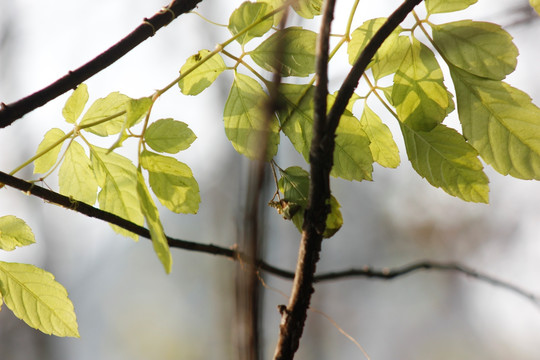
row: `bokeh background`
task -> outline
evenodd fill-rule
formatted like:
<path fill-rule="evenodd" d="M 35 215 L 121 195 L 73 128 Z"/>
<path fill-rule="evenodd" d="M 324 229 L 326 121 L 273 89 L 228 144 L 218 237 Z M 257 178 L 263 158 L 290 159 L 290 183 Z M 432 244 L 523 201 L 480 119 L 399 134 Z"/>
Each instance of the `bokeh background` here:
<path fill-rule="evenodd" d="M 48 337 L 28 327 L 4 307 L 0 313 L 0 360 L 54 359 L 237 359 L 234 292 L 236 263 L 223 258 L 173 249 L 173 274 L 165 275 L 147 239 L 136 242 L 115 234 L 107 224 L 55 206 L 6 187 L 0 191 L 0 215 L 15 215 L 27 221 L 35 233 L 37 244 L 8 253 L 0 252 L 0 260 L 32 263 L 53 273 L 68 291 L 77 311 L 81 339 Z M 394 267 L 418 260 L 458 261 L 540 295 L 540 184 L 504 177 L 487 168 L 491 182 L 490 205 L 464 203 L 429 185 L 416 174 L 408 162 L 400 134 L 395 132 L 403 163 L 394 171 L 375 166 L 373 182 L 354 183 L 333 179 L 333 192 L 341 204 L 345 224 L 335 237 L 324 242 L 320 272 L 364 266 Z M 414 273 L 391 281 L 350 279 L 318 284 L 311 305 L 323 312 L 358 342 L 373 360 L 465 359 L 540 359 L 540 308 L 516 294 L 458 274 L 433 272 Z M 159 0 L 98 0 L 58 1 L 0 0 L 0 101 L 10 103 L 45 86 L 108 48 L 167 3 Z M 151 118 L 171 117 L 188 123 L 198 137 L 190 149 L 180 153 L 178 158 L 189 165 L 200 183 L 202 202 L 198 215 L 176 215 L 162 208 L 162 217 L 167 234 L 178 238 L 230 247 L 238 242 L 246 188 L 247 160 L 234 152 L 223 131 L 222 112 L 232 77 L 225 72 L 212 87 L 197 97 L 185 97 L 173 88 L 156 103 Z M 148 96 L 174 79 L 186 58 L 203 48 L 210 49 L 230 36 L 226 28 L 210 25 L 193 13 L 180 18 L 107 69 L 87 81 L 91 101 L 117 90 L 132 97 Z M 527 0 L 482 0 L 464 12 L 432 17 L 434 23 L 466 18 L 500 23 L 511 33 L 520 51 L 517 70 L 507 78 L 511 84 L 525 91 L 540 104 L 539 20 L 530 19 Z M 44 133 L 53 126 L 67 129 L 60 112 L 68 95 L 64 95 L 0 131 L 0 169 L 8 172 L 33 155 Z M 297 359 L 364 359 L 363 352 L 319 312 L 311 310 Z M 269 263 L 294 270 L 299 238 L 294 226 L 269 209 L 265 222 L 265 256 Z M 279 315 L 275 307 L 287 301 L 280 292 L 288 293 L 292 282 L 264 274 L 262 334 L 264 359 L 271 359 L 278 333 Z M 204 0 L 196 10 L 215 22 L 227 24 L 230 12 L 242 2 Z M 353 28 L 370 18 L 388 15 L 401 1 L 361 1 Z M 282 168 L 297 164 L 308 167 L 284 137 L 277 160 Z M 333 91 L 348 70 L 344 48 L 331 68 Z M 353 0 L 340 0 L 333 32 L 340 33 Z M 33 168 L 27 167 L 18 175 L 31 180 Z M 380 111 L 387 124 L 397 131 L 393 118 Z M 58 189 L 55 174 L 46 180 L 47 186 Z M 447 123 L 458 125 L 455 112 Z M 303 24 L 301 19 L 292 18 L 291 22 Z M 132 154 L 128 145 L 123 154 Z M 268 188 L 268 201 L 274 191 Z"/>

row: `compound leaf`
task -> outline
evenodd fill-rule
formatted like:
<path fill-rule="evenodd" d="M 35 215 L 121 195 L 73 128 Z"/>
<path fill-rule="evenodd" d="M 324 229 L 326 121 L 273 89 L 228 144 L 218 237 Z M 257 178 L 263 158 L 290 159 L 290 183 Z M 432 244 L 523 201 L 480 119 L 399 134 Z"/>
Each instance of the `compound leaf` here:
<path fill-rule="evenodd" d="M 57 128 L 53 128 L 48 131 L 39 145 L 36 151 L 36 155 L 42 153 L 43 154 L 34 161 L 34 173 L 45 173 L 53 167 L 57 160 L 62 147 L 62 143 L 64 143 L 59 141 L 66 135 L 62 130 Z M 48 149 L 56 143 L 59 143 L 51 149 L 44 153 L 43 152 Z"/>
<path fill-rule="evenodd" d="M 282 76 L 294 76 L 305 77 L 315 72 L 315 51 L 317 34 L 309 30 L 306 30 L 299 27 L 290 27 L 285 29 L 277 31 L 252 51 L 249 54 L 255 63 L 268 71 L 275 72 L 279 71 Z M 278 66 L 278 61 L 281 61 L 281 66 Z"/>
<path fill-rule="evenodd" d="M 191 145 L 196 138 L 195 134 L 191 130 L 186 123 L 168 118 L 169 119 L 161 119 L 156 121 L 149 126 L 144 134 L 144 138 L 148 146 L 149 146 L 154 150 L 160 152 L 165 152 L 173 154 L 186 149 Z"/>
<path fill-rule="evenodd" d="M 126 103 L 131 100 L 129 97 L 118 92 L 113 92 L 106 97 L 98 99 L 94 102 L 83 116 L 80 122 L 79 126 L 85 126 L 116 115 L 119 115 L 107 121 L 102 122 L 90 127 L 85 127 L 84 130 L 103 137 L 119 133 L 125 127 L 126 121 Z"/>
<path fill-rule="evenodd" d="M 272 10 L 269 5 L 263 2 L 253 3 L 246 1 L 239 6 L 230 16 L 228 28 L 233 35 L 236 35 L 247 27 L 260 20 L 265 15 Z M 273 22 L 273 18 L 269 17 L 236 39 L 239 43 L 243 45 L 250 41 L 253 38 L 262 36 L 272 28 Z"/>
<path fill-rule="evenodd" d="M 79 337 L 78 327 L 73 305 L 69 299 L 67 292 L 63 286 L 54 280 L 54 276 L 50 273 L 33 265 L 16 263 L 0 262 L 0 292 L 7 307 L 12 310 L 15 315 L 32 327 L 45 333 L 63 337 Z"/>
<path fill-rule="evenodd" d="M 87 102 L 89 97 L 87 89 L 87 85 L 83 83 L 78 86 L 67 100 L 63 109 L 62 114 L 65 119 L 69 123 L 74 124 L 81 114 Z"/>
<path fill-rule="evenodd" d="M 376 113 L 375 113 L 365 104 L 360 121 L 360 125 L 367 135 L 370 141 L 369 147 L 371 151 L 374 160 L 382 166 L 390 168 L 396 168 L 400 163 L 399 150 L 388 127 L 384 124 Z"/>
<path fill-rule="evenodd" d="M 161 155 L 147 151 L 143 151 L 140 158 L 141 166 L 149 171 L 149 183 L 154 193 L 162 204 L 172 211 L 178 213 L 197 213 L 200 202 L 199 186 L 193 175 L 191 169 L 185 164 L 171 157 Z"/>
<path fill-rule="evenodd" d="M 172 258 L 166 236 L 160 219 L 158 210 L 147 188 L 142 174 L 139 169 L 137 172 L 137 193 L 139 197 L 141 210 L 143 214 L 149 229 L 153 245 L 154 250 L 165 269 L 166 273 L 170 273 L 172 266 Z"/>
<path fill-rule="evenodd" d="M 35 241 L 34 235 L 31 229 L 23 220 L 11 215 L 9 215 L 0 217 L 0 249 L 7 251 L 12 251 L 17 247 L 21 247 L 33 244 Z"/>
<path fill-rule="evenodd" d="M 73 140 L 68 148 L 58 174 L 59 182 L 59 187 L 60 193 L 67 196 L 71 196 L 77 200 L 93 205 L 96 201 L 98 186 L 91 163 L 82 146 Z"/>
<path fill-rule="evenodd" d="M 224 108 L 224 118 L 225 132 L 228 138 L 237 152 L 253 159 L 258 158 L 260 151 L 260 145 L 264 136 L 268 137 L 266 156 L 265 159 L 269 160 L 276 154 L 279 142 L 279 127 L 277 119 L 272 115 L 267 130 L 266 125 L 266 118 L 268 115 L 265 111 L 265 104 L 267 100 L 267 96 L 259 83 L 255 80 L 246 75 L 236 73 L 234 81 Z"/>
<path fill-rule="evenodd" d="M 427 10 L 429 14 L 441 13 L 452 12 L 462 10 L 477 2 L 479 0 L 426 0 L 425 3 Z"/>
<path fill-rule="evenodd" d="M 201 50 L 196 54 L 189 57 L 181 68 L 180 72 L 181 74 L 188 73 L 180 79 L 178 83 L 182 93 L 186 95 L 197 95 L 210 86 L 226 68 L 226 66 L 221 55 L 217 54 L 214 55 L 189 73 L 186 72 L 198 63 L 211 52 L 208 50 Z"/>
<path fill-rule="evenodd" d="M 439 25 L 433 25 L 433 40 L 442 53 L 444 59 L 453 65 L 472 74 L 482 77 L 498 80 L 502 80 L 515 69 L 517 63 L 518 49 L 513 43 L 511 36 L 497 24 L 467 20 L 463 20 Z"/>

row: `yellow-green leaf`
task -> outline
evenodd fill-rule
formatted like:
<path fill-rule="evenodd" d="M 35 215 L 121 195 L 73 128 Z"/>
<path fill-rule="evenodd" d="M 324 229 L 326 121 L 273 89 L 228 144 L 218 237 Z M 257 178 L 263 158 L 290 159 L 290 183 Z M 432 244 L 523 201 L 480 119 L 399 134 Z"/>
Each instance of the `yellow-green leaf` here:
<path fill-rule="evenodd" d="M 68 123 L 75 123 L 81 114 L 87 102 L 89 97 L 86 84 L 80 84 L 74 91 L 70 97 L 68 98 L 62 111 L 62 115 Z"/>
<path fill-rule="evenodd" d="M 305 77 L 315 72 L 315 54 L 317 34 L 309 30 L 303 29 L 299 27 L 290 27 L 276 32 L 262 43 L 255 49 L 249 53 L 254 62 L 265 70 L 273 72 L 279 71 L 282 76 L 294 76 Z M 277 62 L 281 59 L 281 63 Z"/>
<path fill-rule="evenodd" d="M 161 119 L 156 121 L 149 126 L 144 134 L 144 138 L 148 146 L 149 146 L 154 150 L 160 152 L 165 152 L 173 154 L 186 149 L 191 145 L 196 138 L 195 134 L 189 129 L 187 124 L 177 120 L 170 119 Z"/>
<path fill-rule="evenodd" d="M 245 0 L 230 16 L 228 27 L 229 31 L 234 35 L 238 34 L 247 27 L 260 20 L 263 16 L 272 11 L 272 8 L 263 2 L 253 3 Z M 269 17 L 237 38 L 236 39 L 239 43 L 243 45 L 250 41 L 253 38 L 262 36 L 271 29 L 273 22 L 273 18 Z"/>
<path fill-rule="evenodd" d="M 103 210 L 108 211 L 133 222 L 138 225 L 143 225 L 144 219 L 140 206 L 136 188 L 137 180 L 136 168 L 130 160 L 120 155 L 113 152 L 108 153 L 107 149 L 91 146 L 91 157 L 92 165 L 98 184 L 101 188 L 98 197 L 99 206 Z M 114 230 L 119 233 L 137 240 L 138 236 L 128 231 L 113 225 L 111 225 Z"/>
<path fill-rule="evenodd" d="M 416 130 L 429 131 L 446 118 L 449 101 L 447 90 L 443 82 L 443 73 L 432 51 L 413 37 L 409 48 L 398 70 L 394 76 L 394 83 L 392 93 L 392 103 L 396 108 L 399 119 L 408 126 Z"/>
<path fill-rule="evenodd" d="M 146 186 L 142 173 L 138 169 L 137 174 L 137 184 L 136 188 L 139 197 L 141 210 L 143 214 L 149 229 L 154 249 L 167 274 L 171 272 L 172 264 L 172 258 L 166 236 L 164 232 L 157 208 Z"/>
<path fill-rule="evenodd" d="M 374 113 L 365 103 L 362 115 L 360 120 L 360 124 L 362 128 L 368 136 L 371 144 L 369 146 L 374 160 L 382 166 L 390 168 L 396 168 L 400 163 L 399 150 L 388 127 L 384 124 L 376 113 Z"/>
<path fill-rule="evenodd" d="M 321 14 L 321 11 L 323 0 L 298 0 L 292 2 L 292 6 L 296 13 L 302 17 L 307 19 L 311 19 L 315 16 Z"/>
<path fill-rule="evenodd" d="M 268 136 L 268 143 L 266 151 L 266 160 L 271 159 L 277 152 L 279 141 L 279 127 L 278 122 L 274 115 L 270 115 L 270 121 L 266 129 L 266 119 L 269 115 L 265 112 L 266 102 L 268 97 L 259 83 L 255 80 L 243 74 L 236 73 L 234 81 L 224 108 L 224 118 L 225 132 L 228 138 L 237 152 L 253 159 L 257 157 L 260 153 L 259 145 L 263 142 L 264 136 Z"/>
<path fill-rule="evenodd" d="M 57 161 L 59 153 L 61 150 L 63 142 L 61 139 L 66 135 L 62 130 L 57 128 L 53 128 L 48 131 L 39 145 L 36 151 L 36 155 L 43 154 L 34 161 L 34 173 L 45 173 L 51 169 Z"/>
<path fill-rule="evenodd" d="M 482 164 L 478 158 L 478 152 L 466 142 L 464 137 L 455 130 L 441 124 L 428 132 L 416 131 L 404 125 L 401 126 L 405 141 L 408 156 L 415 170 L 432 185 L 441 188 L 450 195 L 458 197 L 466 201 L 488 203 L 489 199 L 489 181 L 483 170 Z"/>
<path fill-rule="evenodd" d="M 118 133 L 125 127 L 126 121 L 126 103 L 132 100 L 127 96 L 117 92 L 113 92 L 106 97 L 98 99 L 94 102 L 83 116 L 79 125 L 84 128 L 84 130 L 100 136 L 107 136 Z M 96 123 L 97 121 L 97 124 L 90 127 L 84 127 Z M 108 118 L 112 118 L 106 121 L 102 122 L 99 122 Z"/>
<path fill-rule="evenodd" d="M 95 178 L 91 163 L 82 146 L 78 143 L 73 141 L 68 148 L 58 174 L 59 182 L 59 187 L 60 193 L 67 196 L 71 196 L 75 199 L 86 203 L 92 206 L 96 201 L 98 184 Z"/>
<path fill-rule="evenodd" d="M 62 285 L 55 281 L 52 274 L 44 270 L 28 264 L 0 262 L 0 290 L 4 303 L 17 317 L 25 322 L 31 327 L 39 330 L 46 334 L 50 334 L 62 337 L 79 337 L 78 327 L 73 305 L 69 298 L 66 290 Z"/>
<path fill-rule="evenodd" d="M 534 8 L 536 12 L 540 15 L 540 0 L 528 0 L 530 1 L 530 5 Z"/>
<path fill-rule="evenodd" d="M 182 67 L 180 71 L 181 74 L 187 73 L 187 75 L 183 76 L 178 83 L 182 93 L 186 95 L 197 95 L 210 86 L 226 68 L 226 66 L 221 55 L 217 54 L 214 55 L 189 73 L 186 72 L 198 63 L 211 52 L 208 50 L 200 50 L 197 54 L 190 56 Z"/>
<path fill-rule="evenodd" d="M 540 109 L 533 103 L 527 94 L 503 82 L 476 77 L 451 66 L 451 72 L 456 90 L 459 118 L 463 128 L 463 134 L 468 141 L 480 154 L 482 158 L 496 170 L 504 175 L 509 174 L 518 178 L 540 180 Z"/>
<path fill-rule="evenodd" d="M 191 169 L 185 164 L 171 157 L 157 154 L 147 151 L 143 151 L 140 158 L 141 166 L 149 171 L 149 183 L 154 193 L 162 204 L 172 211 L 178 213 L 197 213 L 200 202 L 199 186 L 193 175 Z"/>
<path fill-rule="evenodd" d="M 23 220 L 11 215 L 10 215 L 0 217 L 0 249 L 7 251 L 11 251 L 18 247 L 23 247 L 35 243 L 34 235 L 31 229 Z"/>
<path fill-rule="evenodd" d="M 425 0 L 426 7 L 429 14 L 441 13 L 452 12 L 462 10 L 477 2 L 479 0 Z"/>
<path fill-rule="evenodd" d="M 439 25 L 433 25 L 433 40 L 442 54 L 444 59 L 453 65 L 472 74 L 482 77 L 498 80 L 502 80 L 515 69 L 517 63 L 518 49 L 514 44 L 511 36 L 497 24 L 467 20 L 463 20 Z"/>

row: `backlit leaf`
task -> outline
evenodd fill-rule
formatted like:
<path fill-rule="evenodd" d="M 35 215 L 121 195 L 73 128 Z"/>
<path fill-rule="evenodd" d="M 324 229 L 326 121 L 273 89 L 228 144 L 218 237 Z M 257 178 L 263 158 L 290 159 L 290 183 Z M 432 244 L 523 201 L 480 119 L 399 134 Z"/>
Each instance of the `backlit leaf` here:
<path fill-rule="evenodd" d="M 0 262 L 0 292 L 7 307 L 12 310 L 15 316 L 27 323 L 31 327 L 37 329 L 46 334 L 50 334 L 62 337 L 79 337 L 78 327 L 73 305 L 69 299 L 67 292 L 63 286 L 54 280 L 54 276 L 49 272 L 28 264 Z"/>
<path fill-rule="evenodd" d="M 540 0 L 528 0 L 530 1 L 530 5 L 534 8 L 536 12 L 540 15 Z"/>
<path fill-rule="evenodd" d="M 236 73 L 234 81 L 224 108 L 224 118 L 225 132 L 236 151 L 252 159 L 257 158 L 260 152 L 259 148 L 264 136 L 268 136 L 268 143 L 266 157 L 267 160 L 271 159 L 276 153 L 279 142 L 279 127 L 277 119 L 272 114 L 268 129 L 265 128 L 267 115 L 265 111 L 266 103 L 268 97 L 259 83 L 255 80 L 243 74 Z"/>
<path fill-rule="evenodd" d="M 53 167 L 57 160 L 62 147 L 62 142 L 53 148 L 48 151 L 34 161 L 34 173 L 45 173 Z M 57 128 L 50 129 L 45 135 L 43 139 L 36 150 L 36 155 L 44 151 L 52 146 L 65 136 L 65 134 L 62 130 Z"/>
<path fill-rule="evenodd" d="M 143 225 L 144 219 L 140 206 L 136 188 L 137 180 L 136 168 L 130 160 L 120 155 L 113 152 L 108 153 L 107 149 L 91 146 L 91 159 L 96 178 L 101 189 L 98 195 L 98 199 L 99 205 L 102 210 L 108 211 L 133 222 L 138 225 Z M 119 233 L 137 240 L 138 236 L 128 231 L 113 225 L 111 225 L 115 231 Z"/>
<path fill-rule="evenodd" d="M 315 51 L 317 34 L 309 30 L 306 30 L 299 27 L 290 27 L 276 32 L 262 43 L 255 49 L 249 53 L 255 63 L 267 71 L 276 72 L 279 68 L 281 76 L 296 76 L 305 77 L 315 72 Z M 281 66 L 278 66 L 278 59 L 281 59 Z"/>
<path fill-rule="evenodd" d="M 172 258 L 166 236 L 164 232 L 157 208 L 146 186 L 142 173 L 137 170 L 137 184 L 136 188 L 139 197 L 141 210 L 143 214 L 149 229 L 153 245 L 154 250 L 165 269 L 166 273 L 170 273 L 172 266 Z"/>
<path fill-rule="evenodd" d="M 89 97 L 86 84 L 80 84 L 74 91 L 70 97 L 68 98 L 62 111 L 62 115 L 68 123 L 74 124 L 81 114 L 87 102 Z"/>
<path fill-rule="evenodd" d="M 83 116 L 80 122 L 80 126 L 92 124 L 93 123 L 116 115 L 120 115 L 109 120 L 88 128 L 84 128 L 84 130 L 100 136 L 106 136 L 119 133 L 125 126 L 126 120 L 126 103 L 131 100 L 128 96 L 121 94 L 117 92 L 113 92 L 106 97 L 98 99 L 94 102 Z"/>
<path fill-rule="evenodd" d="M 360 120 L 360 124 L 362 128 L 368 136 L 371 144 L 369 146 L 374 160 L 382 166 L 392 168 L 396 168 L 400 163 L 399 150 L 388 127 L 384 124 L 376 113 L 374 113 L 365 103 L 363 113 Z"/>
<path fill-rule="evenodd" d="M 91 163 L 82 146 L 78 143 L 73 141 L 68 148 L 58 173 L 60 193 L 67 196 L 71 196 L 76 200 L 84 202 L 92 206 L 96 201 L 98 185 L 94 175 Z"/>
<path fill-rule="evenodd" d="M 452 196 L 456 196 L 466 201 L 488 203 L 489 199 L 488 177 L 484 174 L 482 164 L 478 158 L 478 152 L 466 142 L 464 137 L 455 130 L 440 124 L 430 131 L 416 131 L 404 125 L 401 126 L 405 141 L 408 156 L 414 169 L 432 185 L 441 188 Z"/>
<path fill-rule="evenodd" d="M 443 82 L 443 73 L 432 51 L 413 37 L 409 48 L 398 70 L 394 76 L 394 83 L 392 93 L 392 103 L 396 108 L 399 119 L 412 129 L 426 131 L 430 130 L 443 121 L 446 116 L 449 105 L 448 93 Z"/>
<path fill-rule="evenodd" d="M 293 8 L 297 14 L 307 19 L 311 19 L 315 16 L 321 14 L 321 11 L 323 0 L 297 0 L 292 3 Z"/>
<path fill-rule="evenodd" d="M 197 182 L 193 176 L 191 169 L 185 164 L 171 157 L 161 155 L 147 151 L 143 151 L 140 158 L 141 166 L 149 171 L 149 182 L 154 193 L 162 204 L 172 211 L 178 213 L 197 213 L 200 201 L 199 187 Z"/>
<path fill-rule="evenodd" d="M 477 2 L 479 0 L 425 0 L 425 2 L 428 13 L 432 14 L 439 13 L 443 13 L 457 11 L 465 9 L 471 5 Z"/>
<path fill-rule="evenodd" d="M 149 146 L 154 150 L 160 152 L 165 152 L 173 154 L 188 148 L 196 138 L 195 134 L 189 129 L 187 124 L 177 120 L 170 119 L 161 119 L 156 121 L 149 126 L 144 134 L 144 138 L 148 146 Z"/>
<path fill-rule="evenodd" d="M 35 243 L 34 235 L 31 229 L 23 220 L 11 215 L 10 215 L 0 217 L 0 249 L 6 251 L 11 251 L 18 247 L 23 247 Z"/>
<path fill-rule="evenodd" d="M 210 86 L 226 68 L 226 66 L 221 55 L 216 54 L 203 63 L 193 71 L 183 77 L 178 83 L 182 93 L 186 95 L 197 95 Z M 181 68 L 180 73 L 183 74 L 199 62 L 211 52 L 208 50 L 200 50 L 197 54 L 193 55 L 187 59 L 185 64 Z"/>
<path fill-rule="evenodd" d="M 140 122 L 145 115 L 146 115 L 150 108 L 153 102 L 151 97 L 145 97 L 137 99 L 130 99 L 125 103 L 126 109 L 127 119 L 126 123 L 126 127 L 129 128 Z"/>
<path fill-rule="evenodd" d="M 228 28 L 233 35 L 236 35 L 247 27 L 260 20 L 261 18 L 272 10 L 265 2 L 252 3 L 247 1 L 241 4 L 230 16 Z M 236 39 L 240 44 L 244 45 L 252 39 L 263 35 L 270 30 L 273 24 L 273 18 L 269 17 Z"/>
<path fill-rule="evenodd" d="M 504 79 L 506 75 L 514 71 L 517 63 L 518 50 L 512 41 L 512 37 L 498 25 L 486 22 L 477 22 L 469 20 L 464 20 L 440 25 L 433 25 L 433 40 L 446 60 L 454 66 L 478 76 L 498 80 Z"/>
<path fill-rule="evenodd" d="M 476 77 L 451 66 L 451 72 L 456 90 L 459 116 L 463 129 L 463 133 L 469 142 L 480 154 L 482 158 L 496 170 L 504 175 L 509 174 L 518 178 L 540 180 L 540 109 L 532 103 L 530 97 L 525 93 L 503 82 Z"/>

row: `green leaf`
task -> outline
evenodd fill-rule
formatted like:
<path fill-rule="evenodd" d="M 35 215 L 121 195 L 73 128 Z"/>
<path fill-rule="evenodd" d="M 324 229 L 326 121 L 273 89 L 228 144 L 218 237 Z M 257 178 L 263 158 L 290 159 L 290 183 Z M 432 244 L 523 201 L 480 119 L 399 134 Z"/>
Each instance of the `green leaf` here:
<path fill-rule="evenodd" d="M 302 17 L 307 19 L 311 19 L 315 16 L 321 14 L 321 11 L 323 0 L 298 0 L 292 2 L 292 6 L 296 13 Z"/>
<path fill-rule="evenodd" d="M 98 184 L 101 188 L 98 197 L 99 206 L 103 210 L 111 212 L 132 222 L 138 225 L 143 225 L 144 219 L 140 206 L 136 188 L 137 180 L 136 168 L 130 160 L 113 152 L 109 153 L 106 149 L 93 146 L 90 148 L 92 165 Z M 113 225 L 110 226 L 119 233 L 137 240 L 138 236 L 128 231 Z"/>
<path fill-rule="evenodd" d="M 254 62 L 264 69 L 271 72 L 275 72 L 279 71 L 282 76 L 294 76 L 305 77 L 315 72 L 315 53 L 317 34 L 309 30 L 306 30 L 299 27 L 290 27 L 276 32 L 262 43 L 255 49 L 249 53 Z M 281 61 L 281 66 L 278 66 L 279 60 Z"/>
<path fill-rule="evenodd" d="M 154 150 L 160 152 L 165 152 L 173 154 L 186 149 L 191 145 L 196 138 L 195 134 L 189 129 L 187 124 L 177 120 L 170 119 L 161 119 L 156 121 L 149 126 L 144 134 L 144 138 L 147 144 Z"/>
<path fill-rule="evenodd" d="M 18 247 L 23 247 L 35 243 L 34 235 L 31 229 L 23 220 L 11 215 L 10 215 L 0 217 L 0 249 L 7 251 L 11 251 Z"/>
<path fill-rule="evenodd" d="M 293 215 L 292 220 L 299 231 L 302 232 L 303 221 L 304 217 L 304 212 L 308 202 L 309 188 L 309 173 L 296 165 L 285 170 L 280 170 L 281 177 L 278 182 L 279 189 L 283 193 L 284 199 L 289 203 L 293 203 L 298 205 L 302 208 Z M 328 238 L 332 236 L 339 230 L 343 223 L 339 202 L 332 195 L 329 200 L 330 210 L 326 222 L 326 228 L 323 237 Z"/>
<path fill-rule="evenodd" d="M 486 22 L 477 22 L 469 20 L 464 20 L 440 25 L 433 25 L 433 39 L 438 48 L 446 61 L 459 68 L 477 76 L 498 80 L 502 80 L 515 69 L 517 63 L 518 49 L 513 43 L 511 36 L 498 25 Z"/>
<path fill-rule="evenodd" d="M 451 66 L 451 73 L 456 90 L 459 117 L 463 128 L 463 134 L 468 141 L 480 154 L 482 158 L 496 170 L 504 175 L 509 174 L 520 179 L 533 179 L 540 180 L 540 109 L 533 103 L 527 94 L 503 82 L 476 77 Z"/>
<path fill-rule="evenodd" d="M 478 154 L 476 150 L 466 142 L 464 137 L 455 130 L 441 124 L 428 132 L 416 131 L 406 126 L 401 126 L 408 155 L 414 169 L 432 185 L 441 188 L 450 195 L 458 197 L 466 201 L 488 203 L 489 199 L 489 181 L 483 170 L 482 162 L 477 158 Z"/>
<path fill-rule="evenodd" d="M 199 66 L 194 70 L 180 79 L 178 83 L 182 93 L 186 95 L 197 95 L 210 86 L 226 68 L 226 66 L 221 55 L 215 54 L 210 58 Z M 181 75 L 185 73 L 199 62 L 211 52 L 208 50 L 202 50 L 188 58 L 180 71 Z"/>
<path fill-rule="evenodd" d="M 151 97 L 145 97 L 137 99 L 130 99 L 126 102 L 125 106 L 127 117 L 126 123 L 126 127 L 129 128 L 140 122 L 144 118 L 148 112 L 153 103 L 153 102 Z"/>
<path fill-rule="evenodd" d="M 530 1 L 530 5 L 534 8 L 536 12 L 540 15 L 540 0 L 528 0 Z"/>
<path fill-rule="evenodd" d="M 172 258 L 165 233 L 164 232 L 157 208 L 147 188 L 142 174 L 139 169 L 137 172 L 137 184 L 136 188 L 139 197 L 141 210 L 143 214 L 149 229 L 153 245 L 154 250 L 164 267 L 167 274 L 171 272 L 172 264 Z"/>
<path fill-rule="evenodd" d="M 477 2 L 477 0 L 426 0 L 425 2 L 427 10 L 429 14 L 441 13 L 452 12 L 462 10 Z"/>
<path fill-rule="evenodd" d="M 93 205 L 96 201 L 98 185 L 94 175 L 91 163 L 82 146 L 73 140 L 68 148 L 58 174 L 59 182 L 59 187 L 60 193 L 67 196 L 71 196 L 77 200 Z"/>
<path fill-rule="evenodd" d="M 247 27 L 260 20 L 263 16 L 272 11 L 272 8 L 265 3 L 260 2 L 256 3 L 252 3 L 248 1 L 244 1 L 230 16 L 228 28 L 232 35 L 236 35 Z M 268 32 L 272 28 L 273 22 L 273 18 L 269 17 L 236 39 L 240 44 L 244 45 L 254 38 L 262 36 Z"/>
<path fill-rule="evenodd" d="M 67 292 L 63 286 L 54 280 L 54 275 L 44 270 L 28 264 L 0 262 L 0 292 L 7 307 L 12 310 L 15 316 L 27 323 L 31 327 L 37 329 L 46 334 L 50 334 L 62 337 L 79 337 L 78 327 L 73 305 L 69 299 Z"/>
<path fill-rule="evenodd" d="M 74 91 L 70 97 L 68 98 L 62 111 L 62 115 L 68 123 L 74 124 L 81 114 L 87 102 L 89 97 L 86 84 L 80 84 Z"/>
<path fill-rule="evenodd" d="M 268 140 L 266 160 L 271 159 L 277 152 L 279 141 L 279 127 L 277 119 L 272 115 L 267 130 L 265 126 L 266 119 L 269 115 L 265 112 L 267 97 L 261 86 L 257 81 L 243 74 L 236 73 L 234 81 L 224 108 L 224 116 L 225 132 L 228 138 L 237 152 L 253 159 L 258 158 L 260 151 L 259 147 L 263 140 L 263 136 L 268 136 Z"/>
<path fill-rule="evenodd" d="M 447 114 L 447 110 L 450 105 L 447 90 L 443 82 L 443 73 L 432 51 L 413 37 L 409 48 L 399 68 L 394 77 L 394 83 L 392 93 L 392 103 L 396 108 L 399 120 L 415 130 L 428 131 L 443 121 Z"/>
<path fill-rule="evenodd" d="M 400 163 L 399 150 L 388 127 L 384 124 L 376 113 L 374 113 L 365 103 L 362 115 L 360 120 L 360 124 L 362 128 L 368 136 L 371 144 L 369 146 L 374 160 L 382 166 L 390 168 L 396 168 Z"/>
<path fill-rule="evenodd" d="M 178 213 L 197 213 L 200 202 L 199 186 L 193 175 L 191 169 L 185 164 L 171 157 L 157 154 L 147 151 L 143 151 L 140 158 L 141 166 L 149 171 L 149 182 L 154 193 L 162 204 L 172 211 Z"/>
<path fill-rule="evenodd" d="M 53 167 L 57 160 L 62 147 L 62 141 L 55 146 L 47 152 L 42 155 L 34 161 L 34 173 L 45 173 Z M 39 145 L 36 151 L 36 155 L 41 153 L 45 151 L 58 142 L 66 135 L 62 130 L 57 128 L 53 128 L 48 131 Z"/>
<path fill-rule="evenodd" d="M 119 116 L 88 128 L 84 128 L 84 130 L 100 136 L 107 136 L 119 133 L 125 127 L 126 119 L 126 105 L 131 99 L 127 96 L 114 91 L 105 98 L 101 98 L 95 101 L 81 119 L 79 126 L 88 125 L 101 120 L 117 115 Z"/>
<path fill-rule="evenodd" d="M 373 159 L 369 147 L 369 140 L 358 121 L 349 110 L 345 110 L 336 132 L 334 156 L 334 165 L 331 175 L 349 180 L 371 180 L 371 176 Z M 309 154 L 311 143 L 314 111 L 313 102 L 314 86 L 283 84 L 280 87 L 280 94 L 284 107 L 279 113 L 279 117 L 283 131 L 298 152 L 303 155 L 305 160 L 309 162 Z M 334 101 L 334 95 L 329 95 L 329 109 Z"/>

